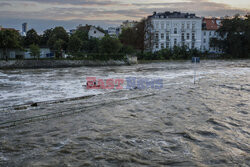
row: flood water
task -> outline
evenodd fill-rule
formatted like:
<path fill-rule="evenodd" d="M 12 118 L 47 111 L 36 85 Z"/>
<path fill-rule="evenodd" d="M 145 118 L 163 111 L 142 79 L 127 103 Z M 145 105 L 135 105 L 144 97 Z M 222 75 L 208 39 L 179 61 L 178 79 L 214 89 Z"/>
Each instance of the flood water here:
<path fill-rule="evenodd" d="M 32 69 L 0 70 L 0 166 L 40 166 L 62 167 L 68 166 L 172 166 L 250 166 L 250 60 L 242 61 L 203 61 L 195 66 L 189 62 L 175 62 L 142 64 L 130 66 L 106 67 L 90 67 L 47 69 Z M 100 79 L 125 79 L 131 77 L 163 80 L 163 89 L 137 89 L 87 90 L 84 85 L 86 84 L 86 77 L 96 77 Z M 196 71 L 196 84 L 194 84 L 194 71 Z M 31 106 L 34 102 L 38 105 Z"/>

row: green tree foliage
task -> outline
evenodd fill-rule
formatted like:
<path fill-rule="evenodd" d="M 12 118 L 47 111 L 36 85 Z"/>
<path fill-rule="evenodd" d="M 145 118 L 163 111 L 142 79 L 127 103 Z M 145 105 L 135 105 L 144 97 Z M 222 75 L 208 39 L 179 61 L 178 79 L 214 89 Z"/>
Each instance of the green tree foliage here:
<path fill-rule="evenodd" d="M 7 59 L 8 61 L 7 50 L 10 49 L 20 49 L 22 48 L 21 43 L 21 37 L 19 33 L 17 31 L 13 30 L 5 29 L 7 30 L 1 30 L 0 33 L 0 48 L 3 49 L 6 61 Z"/>
<path fill-rule="evenodd" d="M 40 50 L 39 46 L 35 44 L 31 44 L 30 47 L 30 52 L 31 56 L 33 56 L 35 58 L 39 59 L 40 57 Z"/>
<path fill-rule="evenodd" d="M 83 41 L 87 41 L 89 38 L 88 39 L 88 34 L 90 26 L 89 26 L 85 25 L 87 26 L 82 26 L 78 27 L 76 31 L 73 35 L 75 35 L 80 39 Z"/>
<path fill-rule="evenodd" d="M 48 29 L 44 31 L 40 38 L 41 42 L 40 40 L 40 45 L 45 47 L 49 46 L 47 45 L 49 40 L 52 36 L 53 29 Z"/>
<path fill-rule="evenodd" d="M 196 56 L 198 57 L 202 57 L 202 53 L 199 50 L 195 49 L 189 49 L 185 46 L 180 46 L 182 47 L 176 46 L 175 47 L 170 49 L 170 48 L 163 49 L 159 51 L 153 53 L 149 52 L 145 53 L 141 53 L 137 54 L 138 59 L 141 60 L 183 60 L 192 59 L 190 58 Z"/>
<path fill-rule="evenodd" d="M 82 47 L 82 42 L 83 44 L 82 40 L 75 35 L 72 35 L 69 40 L 68 47 L 68 51 L 73 54 L 75 54 L 79 52 L 80 52 L 80 51 Z"/>
<path fill-rule="evenodd" d="M 53 46 L 53 48 L 56 54 L 56 57 L 61 58 L 62 56 L 63 50 L 64 52 L 65 41 L 61 39 L 57 39 L 59 40 L 56 40 Z"/>
<path fill-rule="evenodd" d="M 233 19 L 227 19 L 223 20 L 222 25 L 218 30 L 219 36 L 220 34 L 220 39 L 215 39 L 215 38 L 211 40 L 211 45 L 212 47 L 216 47 L 222 50 L 225 54 L 225 58 L 250 58 L 250 16 L 248 15 L 246 19 L 243 19 L 238 16 L 240 15 L 236 15 Z"/>
<path fill-rule="evenodd" d="M 122 46 L 122 45 L 118 39 L 110 37 L 111 36 L 106 36 L 100 40 L 100 52 L 105 53 L 115 54 L 119 52 Z"/>
<path fill-rule="evenodd" d="M 66 51 L 67 47 L 67 45 L 69 38 L 68 34 L 64 28 L 62 27 L 57 27 L 53 29 L 49 39 L 47 43 L 48 47 L 57 53 L 57 56 L 61 56 L 62 51 Z"/>
<path fill-rule="evenodd" d="M 146 27 L 146 19 L 142 19 L 139 23 L 137 23 L 135 27 L 130 28 L 126 28 L 122 30 L 122 32 L 119 37 L 120 40 L 122 44 L 128 46 L 132 46 L 133 48 L 142 52 L 145 50 L 145 43 Z"/>
<path fill-rule="evenodd" d="M 33 44 L 39 45 L 40 41 L 40 37 L 34 29 L 32 29 L 28 31 L 25 38 L 24 39 L 24 43 L 25 47 L 27 47 Z"/>

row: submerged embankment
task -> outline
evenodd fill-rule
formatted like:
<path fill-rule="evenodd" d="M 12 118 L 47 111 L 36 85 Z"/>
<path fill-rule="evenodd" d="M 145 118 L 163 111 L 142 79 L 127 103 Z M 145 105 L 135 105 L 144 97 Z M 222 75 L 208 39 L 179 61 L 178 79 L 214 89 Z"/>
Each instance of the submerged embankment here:
<path fill-rule="evenodd" d="M 142 64 L 130 66 L 108 67 L 89 67 L 50 69 L 34 69 L 0 70 L 0 166 L 168 166 L 250 166 L 250 147 L 249 143 L 250 131 L 249 109 L 250 105 L 250 61 L 205 61 L 195 67 L 189 62 L 162 63 Z M 88 90 L 84 88 L 87 76 L 94 76 L 101 79 L 125 79 L 130 77 L 154 79 L 163 79 L 163 87 L 159 89 L 128 89 Z M 195 86 L 193 82 L 194 69 L 197 74 Z M 31 106 L 35 101 L 37 105 Z"/>

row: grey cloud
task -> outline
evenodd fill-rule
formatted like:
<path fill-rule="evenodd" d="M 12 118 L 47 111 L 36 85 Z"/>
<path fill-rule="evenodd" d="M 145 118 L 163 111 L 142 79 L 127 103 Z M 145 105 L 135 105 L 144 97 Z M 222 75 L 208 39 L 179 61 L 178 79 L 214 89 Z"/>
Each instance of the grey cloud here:
<path fill-rule="evenodd" d="M 0 4 L 0 9 L 1 7 L 12 6 L 11 3 L 3 2 L 1 3 Z"/>
<path fill-rule="evenodd" d="M 82 6 L 89 5 L 98 5 L 103 6 L 104 4 L 104 6 L 108 5 L 121 4 L 121 3 L 117 1 L 105 0 L 15 0 L 13 1 L 26 2 L 33 2 L 49 4 L 62 4 L 79 5 L 84 5 Z M 13 0 L 9 0 L 11 1 Z"/>

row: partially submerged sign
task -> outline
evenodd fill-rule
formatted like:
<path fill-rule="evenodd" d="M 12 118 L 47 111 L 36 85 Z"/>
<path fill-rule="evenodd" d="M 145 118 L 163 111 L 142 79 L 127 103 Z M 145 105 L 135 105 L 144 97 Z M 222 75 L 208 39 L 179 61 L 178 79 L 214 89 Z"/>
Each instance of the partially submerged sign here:
<path fill-rule="evenodd" d="M 192 57 L 192 63 L 200 63 L 200 57 Z"/>

